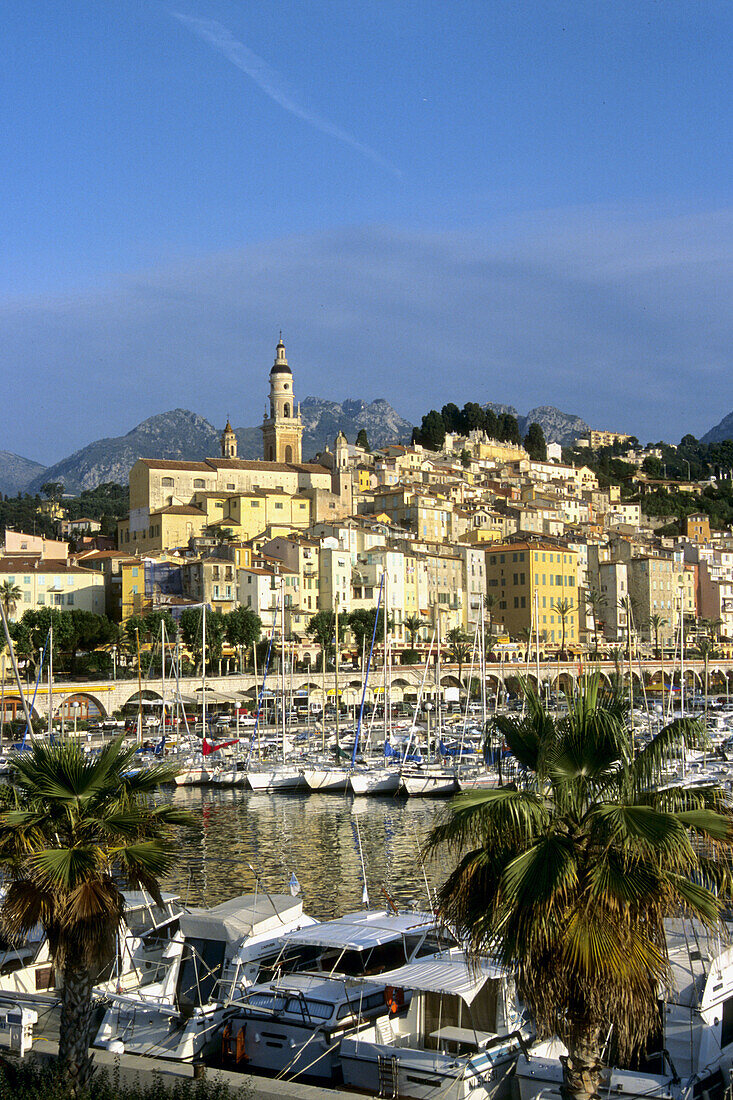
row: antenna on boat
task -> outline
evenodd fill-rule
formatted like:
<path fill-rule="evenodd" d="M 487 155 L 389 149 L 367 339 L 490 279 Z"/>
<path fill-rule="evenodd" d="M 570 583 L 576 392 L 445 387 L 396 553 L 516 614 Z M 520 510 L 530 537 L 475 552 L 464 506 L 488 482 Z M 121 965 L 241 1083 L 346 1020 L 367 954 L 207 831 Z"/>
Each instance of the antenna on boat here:
<path fill-rule="evenodd" d="M 362 902 L 369 909 L 369 898 L 364 859 L 359 827 L 357 818 L 352 821 L 352 828 L 354 831 L 361 866 L 363 883 Z"/>

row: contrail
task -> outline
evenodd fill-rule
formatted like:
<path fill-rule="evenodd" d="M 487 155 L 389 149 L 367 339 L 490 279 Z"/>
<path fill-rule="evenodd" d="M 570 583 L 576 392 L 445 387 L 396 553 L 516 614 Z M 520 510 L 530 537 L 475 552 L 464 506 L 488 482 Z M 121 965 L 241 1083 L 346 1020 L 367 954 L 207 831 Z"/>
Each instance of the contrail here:
<path fill-rule="evenodd" d="M 235 38 L 228 29 L 217 21 L 192 17 L 178 12 L 169 13 L 223 55 L 234 65 L 249 76 L 266 94 L 284 109 L 323 133 L 349 146 L 398 178 L 403 174 L 377 152 L 319 114 L 308 109 L 297 102 L 281 75 L 267 64 L 268 63 Z"/>

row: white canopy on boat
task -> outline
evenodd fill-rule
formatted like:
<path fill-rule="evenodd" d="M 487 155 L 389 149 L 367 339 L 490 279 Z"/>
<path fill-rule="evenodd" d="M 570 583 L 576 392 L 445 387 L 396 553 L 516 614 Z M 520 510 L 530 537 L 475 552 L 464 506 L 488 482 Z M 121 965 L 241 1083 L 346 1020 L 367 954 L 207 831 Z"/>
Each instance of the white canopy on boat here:
<path fill-rule="evenodd" d="M 412 962 L 394 970 L 382 973 L 378 979 L 386 985 L 422 992 L 441 993 L 460 996 L 469 1006 L 488 980 L 497 980 L 502 975 L 502 969 L 488 962 L 467 961 L 465 954 L 461 953 L 451 956 L 425 958 Z"/>
<path fill-rule="evenodd" d="M 302 899 L 290 895 L 254 894 L 245 894 L 208 909 L 192 909 L 180 914 L 180 929 L 185 937 L 230 942 L 236 942 L 253 934 L 260 935 L 266 932 L 277 936 L 278 930 L 302 914 Z"/>
<path fill-rule="evenodd" d="M 287 939 L 288 944 L 299 943 L 317 946 L 362 951 L 400 939 L 405 935 L 425 933 L 436 927 L 436 918 L 432 914 L 413 912 L 398 914 L 392 914 L 386 911 L 366 911 L 351 914 L 288 934 Z"/>

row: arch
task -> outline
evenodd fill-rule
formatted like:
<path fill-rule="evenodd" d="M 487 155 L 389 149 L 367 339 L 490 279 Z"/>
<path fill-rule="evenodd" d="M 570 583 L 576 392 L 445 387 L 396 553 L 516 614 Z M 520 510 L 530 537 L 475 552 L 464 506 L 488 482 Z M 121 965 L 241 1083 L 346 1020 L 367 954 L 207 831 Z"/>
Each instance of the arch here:
<path fill-rule="evenodd" d="M 287 445 L 285 449 L 285 463 L 292 463 L 293 459 L 293 453 L 292 446 Z"/>
<path fill-rule="evenodd" d="M 4 709 L 4 722 L 7 723 L 18 720 L 24 720 L 25 718 L 22 701 L 19 695 L 6 694 L 3 701 Z M 33 719 L 43 719 L 42 713 L 28 702 L 28 709 Z"/>
<path fill-rule="evenodd" d="M 275 461 L 275 450 L 274 445 L 270 444 L 268 450 L 268 461 Z"/>
<path fill-rule="evenodd" d="M 286 418 L 290 418 L 290 406 L 289 402 L 285 402 L 283 408 L 283 416 Z"/>
<path fill-rule="evenodd" d="M 86 721 L 93 719 L 104 718 L 108 716 L 107 711 L 100 699 L 90 693 L 81 691 L 72 694 L 63 699 L 54 709 L 54 713 L 66 721 L 73 721 L 75 712 L 79 720 Z M 73 704 L 79 703 L 78 710 Z"/>
<path fill-rule="evenodd" d="M 446 674 L 441 679 L 441 687 L 454 687 L 460 689 L 464 686 L 456 675 Z"/>

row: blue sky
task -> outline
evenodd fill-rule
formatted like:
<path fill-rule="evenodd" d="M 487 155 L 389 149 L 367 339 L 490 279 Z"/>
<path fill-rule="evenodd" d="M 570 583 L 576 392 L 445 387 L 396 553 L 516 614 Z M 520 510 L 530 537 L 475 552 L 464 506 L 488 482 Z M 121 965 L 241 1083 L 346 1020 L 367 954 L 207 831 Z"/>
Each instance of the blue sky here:
<path fill-rule="evenodd" d="M 146 416 L 182 405 L 216 422 L 257 423 L 278 331 L 282 328 L 300 396 L 386 398 L 410 420 L 449 400 L 556 405 L 597 425 L 675 441 L 687 430 L 702 434 L 733 407 L 731 376 L 731 101 L 729 49 L 733 7 L 727 2 L 491 2 L 390 2 L 158 0 L 5 0 L 0 9 L 5 55 L 0 78 L 0 240 L 0 346 L 5 400 L 0 404 L 0 447 L 50 463 L 94 438 L 124 433 Z"/>

